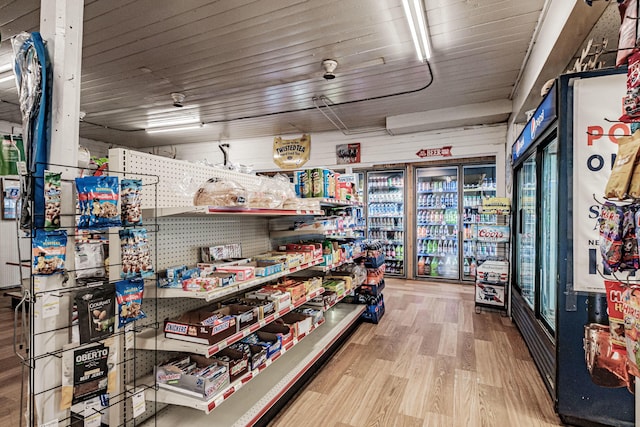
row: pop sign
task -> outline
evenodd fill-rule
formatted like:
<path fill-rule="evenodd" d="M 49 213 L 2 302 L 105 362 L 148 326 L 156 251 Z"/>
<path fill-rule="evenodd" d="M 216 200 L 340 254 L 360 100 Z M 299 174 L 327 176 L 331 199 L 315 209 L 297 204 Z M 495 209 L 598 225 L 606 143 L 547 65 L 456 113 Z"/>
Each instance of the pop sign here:
<path fill-rule="evenodd" d="M 422 149 L 417 152 L 416 155 L 421 158 L 430 157 L 448 157 L 452 155 L 451 150 L 453 146 L 444 146 L 446 147 L 427 149 Z"/>
<path fill-rule="evenodd" d="M 481 242 L 509 242 L 510 230 L 509 226 L 482 225 L 478 227 L 478 233 L 477 240 Z"/>

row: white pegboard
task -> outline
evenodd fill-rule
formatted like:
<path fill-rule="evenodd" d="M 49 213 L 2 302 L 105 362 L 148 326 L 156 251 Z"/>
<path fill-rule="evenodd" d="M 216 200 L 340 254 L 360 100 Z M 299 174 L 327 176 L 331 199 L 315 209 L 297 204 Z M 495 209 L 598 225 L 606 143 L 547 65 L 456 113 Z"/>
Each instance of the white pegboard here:
<path fill-rule="evenodd" d="M 155 198 L 156 194 L 147 194 L 146 189 L 143 204 L 143 209 L 164 208 L 173 208 L 193 206 L 193 194 L 184 194 L 195 191 L 204 181 L 214 177 L 228 179 L 246 187 L 256 186 L 262 178 L 251 175 L 206 166 L 181 160 L 171 159 L 146 153 L 119 148 L 109 150 L 109 164 L 110 170 L 125 173 L 129 178 L 132 174 L 135 178 L 140 178 L 147 184 L 158 181 L 157 204 Z"/>

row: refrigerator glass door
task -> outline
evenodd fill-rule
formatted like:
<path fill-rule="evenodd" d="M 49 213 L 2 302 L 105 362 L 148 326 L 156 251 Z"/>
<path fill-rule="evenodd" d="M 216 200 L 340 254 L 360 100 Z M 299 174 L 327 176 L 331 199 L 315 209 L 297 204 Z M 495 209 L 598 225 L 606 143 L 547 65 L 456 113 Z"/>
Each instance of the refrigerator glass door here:
<path fill-rule="evenodd" d="M 477 242 L 478 225 L 495 225 L 497 220 L 495 215 L 481 214 L 482 199 L 496 196 L 496 165 L 485 165 L 483 166 L 466 166 L 462 169 L 464 174 L 462 215 L 463 265 L 462 276 L 463 280 L 475 280 L 477 266 L 485 260 L 497 257 L 498 253 L 498 243 Z"/>
<path fill-rule="evenodd" d="M 516 255 L 515 259 L 517 284 L 523 298 L 532 309 L 534 308 L 535 294 L 536 250 L 535 246 L 536 238 L 536 164 L 535 153 L 525 161 L 517 172 L 518 192 L 517 206 L 518 210 L 518 231 L 516 235 Z"/>
<path fill-rule="evenodd" d="M 458 230 L 459 219 L 458 210 L 458 167 L 450 167 L 446 168 L 416 168 L 416 278 L 438 278 L 459 279 Z"/>
<path fill-rule="evenodd" d="M 405 212 L 404 208 L 405 196 L 405 174 L 403 170 L 375 172 L 367 172 L 367 198 L 368 238 L 380 240 L 384 246 L 386 270 L 384 274 L 395 276 L 405 276 L 404 257 L 404 236 Z"/>
<path fill-rule="evenodd" d="M 542 218 L 541 239 L 541 250 L 540 301 L 541 305 L 540 312 L 544 321 L 551 330 L 555 332 L 555 317 L 556 301 L 557 253 L 558 232 L 557 228 L 559 215 L 558 208 L 558 192 L 557 139 L 546 147 L 543 152 L 542 164 L 541 213 Z"/>

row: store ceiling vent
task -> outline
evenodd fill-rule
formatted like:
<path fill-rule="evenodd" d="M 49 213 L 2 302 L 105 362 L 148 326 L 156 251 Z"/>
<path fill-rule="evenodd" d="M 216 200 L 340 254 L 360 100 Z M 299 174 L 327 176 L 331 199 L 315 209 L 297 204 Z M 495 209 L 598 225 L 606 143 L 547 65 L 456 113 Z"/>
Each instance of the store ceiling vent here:
<path fill-rule="evenodd" d="M 392 135 L 404 134 L 439 129 L 506 122 L 512 110 L 512 102 L 509 100 L 498 100 L 488 102 L 421 112 L 386 117 L 386 128 L 388 133 Z"/>

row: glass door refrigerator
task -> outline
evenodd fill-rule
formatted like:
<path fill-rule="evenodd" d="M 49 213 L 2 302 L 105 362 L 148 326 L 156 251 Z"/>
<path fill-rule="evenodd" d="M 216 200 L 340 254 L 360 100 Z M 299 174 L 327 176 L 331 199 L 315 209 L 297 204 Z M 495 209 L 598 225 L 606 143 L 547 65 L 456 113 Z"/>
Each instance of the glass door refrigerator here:
<path fill-rule="evenodd" d="M 497 225 L 497 216 L 482 213 L 482 201 L 487 198 L 496 197 L 496 165 L 475 165 L 473 166 L 463 166 L 462 210 L 461 214 L 462 218 L 462 279 L 466 281 L 475 281 L 477 268 L 484 261 L 493 259 L 504 258 L 504 254 L 499 254 L 499 247 L 498 243 L 478 241 L 478 228 L 487 225 Z"/>
<path fill-rule="evenodd" d="M 629 124 L 616 121 L 622 112 L 621 100 L 626 92 L 626 76 L 623 69 L 561 75 L 540 104 L 512 146 L 513 184 L 512 269 L 511 316 L 520 331 L 554 403 L 557 412 L 564 423 L 578 426 L 597 425 L 634 426 L 634 416 L 633 378 L 626 368 L 626 353 L 622 357 L 611 338 L 599 245 L 598 220 L 601 200 L 617 151 L 617 137 L 631 133 Z"/>
<path fill-rule="evenodd" d="M 435 278 L 455 280 L 460 279 L 459 262 L 459 217 L 458 166 L 448 167 L 416 168 L 416 195 L 416 252 L 416 278 Z"/>
<path fill-rule="evenodd" d="M 406 222 L 405 211 L 405 170 L 391 170 L 387 171 L 367 171 L 367 216 L 368 238 L 382 241 L 385 257 L 385 275 L 401 277 L 406 277 L 405 260 L 404 256 L 405 250 L 405 226 Z"/>

